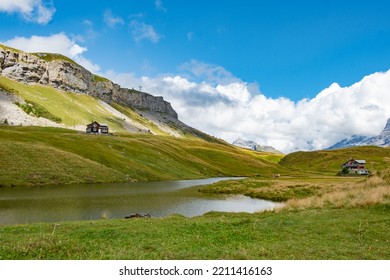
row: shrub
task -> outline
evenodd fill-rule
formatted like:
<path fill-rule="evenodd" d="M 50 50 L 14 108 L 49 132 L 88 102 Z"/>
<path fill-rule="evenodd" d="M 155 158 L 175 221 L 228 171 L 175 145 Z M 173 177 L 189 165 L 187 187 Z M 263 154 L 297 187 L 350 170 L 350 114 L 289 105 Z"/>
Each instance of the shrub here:
<path fill-rule="evenodd" d="M 1 123 L 0 121 L 0 126 L 8 126 L 9 124 L 7 119 L 4 119 Z"/>
<path fill-rule="evenodd" d="M 53 121 L 57 123 L 61 123 L 62 119 L 61 118 L 56 116 L 49 112 L 46 108 L 39 104 L 35 102 L 27 100 L 24 101 L 26 102 L 22 104 L 18 102 L 15 102 L 15 104 L 28 114 L 37 117 L 42 117 Z"/>

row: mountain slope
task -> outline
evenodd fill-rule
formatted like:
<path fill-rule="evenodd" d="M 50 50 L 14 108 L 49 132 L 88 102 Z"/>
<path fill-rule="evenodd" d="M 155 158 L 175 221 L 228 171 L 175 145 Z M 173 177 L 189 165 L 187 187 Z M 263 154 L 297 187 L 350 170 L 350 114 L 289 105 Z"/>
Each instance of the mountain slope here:
<path fill-rule="evenodd" d="M 267 159 L 269 154 L 245 150 L 226 144 L 213 143 L 194 138 L 190 139 L 142 134 L 120 134 L 116 136 L 90 135 L 71 130 L 58 128 L 3 126 L 0 130 L 0 186 L 71 183 L 106 182 L 187 179 L 223 176 L 251 176 L 259 173 L 264 174 L 277 173 L 280 168 L 276 163 Z"/>
<path fill-rule="evenodd" d="M 376 136 L 372 137 L 355 135 L 348 139 L 344 139 L 328 148 L 326 150 L 330 150 L 349 147 L 364 146 L 370 146 L 386 147 L 390 146 L 390 118 L 389 118 L 384 128 L 380 134 Z"/>
<path fill-rule="evenodd" d="M 113 132 L 127 131 L 137 133 L 149 133 L 157 135 L 172 135 L 178 137 L 195 137 L 218 142 L 219 140 L 188 126 L 181 122 L 169 102 L 164 101 L 162 97 L 156 97 L 144 92 L 123 88 L 104 78 L 91 73 L 70 59 L 58 54 L 37 53 L 31 54 L 0 45 L 0 124 L 5 122 L 12 125 L 26 125 L 57 126 L 80 130 L 84 130 L 86 125 L 94 120 L 108 124 Z M 29 115 L 24 113 L 24 109 L 35 106 L 51 113 L 49 114 L 39 116 L 28 111 Z M 47 115 L 53 117 L 47 119 Z"/>
<path fill-rule="evenodd" d="M 312 173 L 334 175 L 341 170 L 341 165 L 351 158 L 366 160 L 367 164 L 366 167 L 372 171 L 380 171 L 388 168 L 390 160 L 390 148 L 370 146 L 363 146 L 361 147 L 355 147 L 332 150 L 327 150 L 304 152 L 296 152 L 286 155 L 280 162 L 281 165 L 290 169 L 293 170 Z"/>
<path fill-rule="evenodd" d="M 244 148 L 253 150 L 266 152 L 278 154 L 282 154 L 283 153 L 270 146 L 263 146 L 253 141 L 249 140 L 245 140 L 241 138 L 237 138 L 232 144 L 233 145 Z"/>

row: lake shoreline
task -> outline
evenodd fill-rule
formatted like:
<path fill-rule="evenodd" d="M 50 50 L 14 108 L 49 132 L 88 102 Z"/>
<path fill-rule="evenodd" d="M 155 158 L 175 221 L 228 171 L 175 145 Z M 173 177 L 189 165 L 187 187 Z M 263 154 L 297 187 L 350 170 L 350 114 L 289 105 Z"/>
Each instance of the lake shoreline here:
<path fill-rule="evenodd" d="M 280 205 L 273 202 L 238 194 L 228 195 L 200 193 L 201 188 L 223 181 L 240 181 L 246 177 L 217 177 L 212 178 L 193 180 L 163 181 L 101 184 L 76 184 L 33 187 L 24 187 L 5 189 L 0 189 L 0 224 L 6 225 L 23 223 L 75 221 L 86 220 L 97 220 L 103 218 L 123 218 L 135 213 L 146 213 L 154 217 L 163 217 L 176 214 L 191 218 L 211 211 L 234 212 L 247 212 L 251 213 L 264 210 L 270 210 Z"/>

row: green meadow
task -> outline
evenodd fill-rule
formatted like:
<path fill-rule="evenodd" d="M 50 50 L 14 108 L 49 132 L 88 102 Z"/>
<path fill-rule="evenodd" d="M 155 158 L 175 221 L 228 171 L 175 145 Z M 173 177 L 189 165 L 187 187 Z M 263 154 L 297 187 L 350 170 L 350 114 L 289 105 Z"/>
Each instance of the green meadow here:
<path fill-rule="evenodd" d="M 89 135 L 71 130 L 56 128 L 20 127 L 2 126 L 0 130 L 0 153 L 2 157 L 0 164 L 0 185 L 5 186 L 100 182 L 114 182 L 189 179 L 223 176 L 252 176 L 261 172 L 269 174 L 280 169 L 276 162 L 268 160 L 268 154 L 249 151 L 221 143 L 212 143 L 193 138 L 189 139 L 166 136 L 155 136 L 147 134 L 134 134 L 124 133 L 112 136 L 100 135 Z"/>
<path fill-rule="evenodd" d="M 303 259 L 352 259 L 356 260 L 377 259 L 389 260 L 390 256 L 390 232 L 389 204 L 368 207 L 309 209 L 301 210 L 286 210 L 256 214 L 234 213 L 209 213 L 200 217 L 186 218 L 179 216 L 170 216 L 165 218 L 101 220 L 77 222 L 45 223 L 0 227 L 0 234 L 2 241 L 0 245 L 0 259 L 139 259 L 143 260 L 152 259 L 288 259 L 296 260 Z"/>
<path fill-rule="evenodd" d="M 9 226 L 0 226 L 0 259 L 386 259 L 390 259 L 390 170 L 387 165 L 390 153 L 388 148 L 363 147 L 330 151 L 295 153 L 286 156 L 255 152 L 220 143 L 212 143 L 200 140 L 138 134 L 122 134 L 115 136 L 95 136 L 58 128 L 18 127 L 2 126 L 0 130 L 0 184 L 4 187 L 11 186 L 68 183 L 109 182 L 141 180 L 159 180 L 200 178 L 220 176 L 249 176 L 241 181 L 224 181 L 200 188 L 201 192 L 228 194 L 242 194 L 284 203 L 282 207 L 271 211 L 253 214 L 211 212 L 199 217 L 189 218 L 175 215 L 162 218 L 136 219 L 109 219 L 103 216 L 101 220 L 72 222 L 25 224 Z M 335 176 L 343 162 L 351 157 L 365 160 L 374 168 L 370 177 L 345 177 Z M 273 178 L 272 174 L 280 174 L 279 178 Z"/>

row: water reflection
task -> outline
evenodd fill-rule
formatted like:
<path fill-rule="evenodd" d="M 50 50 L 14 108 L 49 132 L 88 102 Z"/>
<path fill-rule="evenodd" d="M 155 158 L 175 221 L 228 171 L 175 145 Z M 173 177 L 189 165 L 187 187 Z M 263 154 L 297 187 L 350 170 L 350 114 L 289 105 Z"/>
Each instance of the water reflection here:
<path fill-rule="evenodd" d="M 166 216 L 172 214 L 179 214 L 189 217 L 197 216 L 212 211 L 235 212 L 254 212 L 274 208 L 277 204 L 264 200 L 254 199 L 240 195 L 229 196 L 217 195 L 210 195 L 198 192 L 198 187 L 193 187 L 213 183 L 218 181 L 238 178 L 208 178 L 210 179 L 153 182 L 102 184 L 74 185 L 68 185 L 37 187 L 5 188 L 0 189 L 0 224 L 15 224 L 37 222 L 52 222 L 70 220 L 82 220 L 99 219 L 103 216 L 114 218 L 122 218 L 131 213 L 148 213 L 155 217 Z"/>

